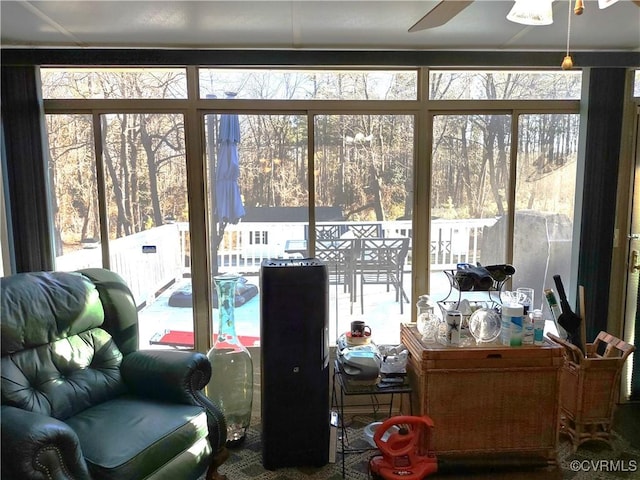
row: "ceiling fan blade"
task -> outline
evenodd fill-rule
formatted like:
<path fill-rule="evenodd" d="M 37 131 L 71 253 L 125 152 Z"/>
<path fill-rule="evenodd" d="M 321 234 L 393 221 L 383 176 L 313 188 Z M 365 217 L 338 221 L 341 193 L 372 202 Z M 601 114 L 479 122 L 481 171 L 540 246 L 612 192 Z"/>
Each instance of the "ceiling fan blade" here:
<path fill-rule="evenodd" d="M 413 32 L 436 27 L 443 25 L 453 18 L 459 13 L 473 3 L 473 0 L 464 1 L 452 0 L 441 0 L 436 6 L 429 11 L 415 24 L 407 31 Z"/>

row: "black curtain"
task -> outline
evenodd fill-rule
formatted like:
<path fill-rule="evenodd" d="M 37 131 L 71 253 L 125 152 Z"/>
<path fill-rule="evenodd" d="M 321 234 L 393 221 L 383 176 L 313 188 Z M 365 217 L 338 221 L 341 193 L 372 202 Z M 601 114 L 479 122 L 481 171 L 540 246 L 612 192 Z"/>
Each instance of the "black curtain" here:
<path fill-rule="evenodd" d="M 584 183 L 578 268 L 578 285 L 584 285 L 586 297 L 594 300 L 587 302 L 586 308 L 588 321 L 586 327 L 587 341 L 592 342 L 601 330 L 607 331 L 608 306 L 609 302 L 609 283 L 614 235 L 616 203 L 626 72 L 625 68 L 592 68 L 588 75 L 588 95 L 586 99 L 586 131 Z"/>
<path fill-rule="evenodd" d="M 6 193 L 7 207 L 10 213 L 8 226 L 14 240 L 12 247 L 14 255 L 16 273 L 27 271 L 52 270 L 54 266 L 53 252 L 50 231 L 51 216 L 49 206 L 47 184 L 48 175 L 44 144 L 42 104 L 35 66 L 3 66 L 1 70 L 1 107 L 6 159 L 6 185 L 8 189 Z"/>

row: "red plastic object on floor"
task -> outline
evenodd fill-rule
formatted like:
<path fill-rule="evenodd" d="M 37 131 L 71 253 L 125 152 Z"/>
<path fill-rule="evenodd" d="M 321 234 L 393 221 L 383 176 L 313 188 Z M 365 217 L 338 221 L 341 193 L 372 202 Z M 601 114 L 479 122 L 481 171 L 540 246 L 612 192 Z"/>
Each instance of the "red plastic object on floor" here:
<path fill-rule="evenodd" d="M 382 455 L 374 457 L 370 460 L 369 467 L 373 476 L 389 480 L 421 480 L 429 475 L 437 472 L 438 468 L 436 456 L 431 447 L 431 430 L 434 425 L 432 419 L 427 416 L 395 416 L 387 420 L 377 428 L 373 438 Z M 397 432 L 392 433 L 383 441 L 383 436 L 390 428 L 395 426 L 399 428 Z"/>
<path fill-rule="evenodd" d="M 194 333 L 191 331 L 165 330 L 153 335 L 149 342 L 152 345 L 162 345 L 176 347 L 181 347 L 194 348 Z M 259 337 L 251 336 L 239 336 L 240 342 L 246 347 L 260 346 L 260 341 Z M 218 334 L 214 334 L 213 338 L 214 343 Z"/>

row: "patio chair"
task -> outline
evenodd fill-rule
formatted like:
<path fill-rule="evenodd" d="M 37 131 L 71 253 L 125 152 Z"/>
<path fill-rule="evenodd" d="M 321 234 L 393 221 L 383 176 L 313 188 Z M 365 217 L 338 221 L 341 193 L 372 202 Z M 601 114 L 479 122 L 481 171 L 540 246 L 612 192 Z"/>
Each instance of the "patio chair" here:
<path fill-rule="evenodd" d="M 315 247 L 315 258 L 324 262 L 327 266 L 330 284 L 343 285 L 345 293 L 349 291 L 351 303 L 355 302 L 355 285 L 354 264 L 359 252 L 360 241 L 356 239 L 336 239 L 334 240 L 317 240 Z"/>
<path fill-rule="evenodd" d="M 382 238 L 383 234 L 382 225 L 379 223 L 356 223 L 354 224 L 348 224 L 348 230 L 353 233 L 355 238 Z"/>
<path fill-rule="evenodd" d="M 386 285 L 388 292 L 392 286 L 396 295 L 396 299 L 400 304 L 400 311 L 402 315 L 404 301 L 410 302 L 403 288 L 404 265 L 409 247 L 409 237 L 397 238 L 362 239 L 355 268 L 355 275 L 360 277 L 360 295 L 361 313 L 364 314 L 364 285 Z"/>
<path fill-rule="evenodd" d="M 339 239 L 347 230 L 347 226 L 344 224 L 316 224 L 315 228 L 316 240 L 326 240 Z M 309 226 L 305 224 L 305 239 L 309 241 Z"/>

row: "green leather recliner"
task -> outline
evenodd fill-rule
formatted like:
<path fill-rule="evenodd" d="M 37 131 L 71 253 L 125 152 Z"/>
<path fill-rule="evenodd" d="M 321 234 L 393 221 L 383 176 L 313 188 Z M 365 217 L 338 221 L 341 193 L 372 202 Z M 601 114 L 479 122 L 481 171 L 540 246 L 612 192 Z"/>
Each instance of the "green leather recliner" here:
<path fill-rule="evenodd" d="M 3 479 L 139 479 L 196 480 L 206 473 L 208 479 L 218 478 L 217 466 L 226 458 L 226 423 L 220 409 L 206 398 L 201 391 L 211 378 L 211 366 L 206 356 L 196 352 L 157 350 L 138 350 L 138 316 L 131 292 L 120 276 L 105 269 L 88 269 L 80 272 L 46 272 L 24 273 L 2 278 L 0 287 L 1 355 L 1 470 Z"/>

